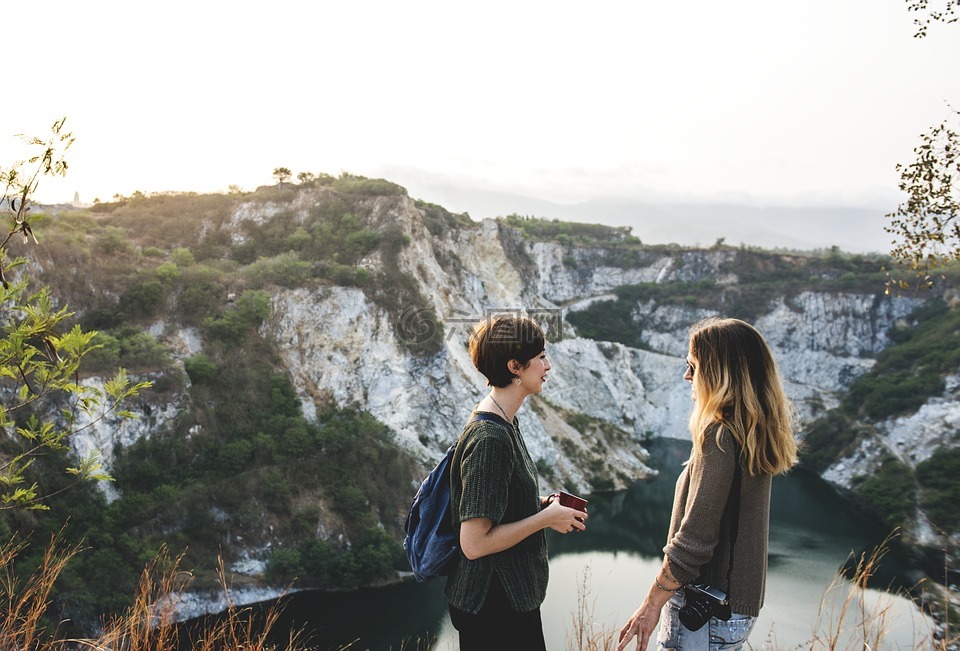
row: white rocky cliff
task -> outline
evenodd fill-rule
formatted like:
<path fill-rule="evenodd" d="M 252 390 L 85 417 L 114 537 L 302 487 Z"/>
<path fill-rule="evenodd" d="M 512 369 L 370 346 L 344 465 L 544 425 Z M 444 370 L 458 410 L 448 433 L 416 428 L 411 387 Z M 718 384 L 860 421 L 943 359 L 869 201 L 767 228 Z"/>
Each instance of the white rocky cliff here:
<path fill-rule="evenodd" d="M 274 291 L 271 316 L 261 333 L 275 340 L 309 418 L 330 404 L 361 406 L 391 428 L 399 445 L 418 454 L 425 467 L 440 456 L 486 388 L 482 377 L 474 370 L 467 351 L 470 324 L 496 310 L 525 310 L 546 317 L 562 316 L 604 298 L 617 286 L 647 282 L 711 280 L 721 286 L 736 286 L 735 250 L 646 250 L 626 266 L 608 250 L 523 240 L 517 231 L 491 220 L 435 237 L 426 228 L 419 209 L 409 198 L 381 197 L 369 199 L 368 228 L 399 227 L 408 243 L 399 253 L 399 268 L 417 278 L 426 305 L 404 306 L 411 310 L 430 308 L 439 318 L 443 330 L 425 335 L 443 338 L 437 354 L 422 357 L 409 352 L 398 336 L 397 322 L 361 289 L 334 286 Z M 582 465 L 570 463 L 562 445 L 608 450 L 599 460 L 608 464 L 604 486 L 621 487 L 648 474 L 643 441 L 655 436 L 686 438 L 690 391 L 682 379 L 688 327 L 714 311 L 649 302 L 633 308 L 643 323 L 644 350 L 579 338 L 568 322 L 547 350 L 554 367 L 543 393 L 520 412 L 521 423 L 534 457 L 555 469 L 555 481 L 588 493 L 602 477 L 583 475 Z M 917 301 L 876 295 L 809 292 L 797 296 L 776 298 L 756 321 L 776 351 L 785 380 L 802 416 L 835 403 L 839 392 L 873 364 L 873 356 L 888 343 L 888 329 L 916 307 Z M 126 445 L 149 430 L 141 425 L 110 434 L 101 431 L 78 437 L 73 444 L 80 450 L 101 449 L 108 468 L 114 444 Z M 229 223 L 241 240 L 243 221 L 262 222 L 280 209 L 275 204 L 242 204 Z M 599 428 L 576 432 L 568 423 L 570 414 L 584 414 L 623 433 L 617 437 L 604 436 Z M 191 332 L 165 331 L 163 340 L 176 342 L 182 358 L 190 354 Z M 162 424 L 176 404 L 152 406 L 148 423 Z M 313 195 L 303 190 L 293 205 L 305 220 Z M 373 269 L 383 262 L 375 254 L 362 264 Z"/>
<path fill-rule="evenodd" d="M 653 437 L 686 438 L 691 389 L 682 379 L 689 325 L 719 312 L 690 306 L 639 302 L 631 308 L 642 325 L 642 349 L 583 338 L 562 318 L 599 300 L 610 300 L 616 287 L 644 283 L 713 281 L 719 287 L 737 286 L 736 250 L 644 250 L 627 264 L 613 250 L 523 240 L 517 231 L 493 220 L 435 235 L 427 231 L 420 209 L 407 197 L 368 198 L 368 229 L 399 228 L 408 243 L 397 253 L 400 270 L 416 278 L 424 304 L 403 306 L 412 311 L 430 309 L 443 328 L 420 335 L 442 339 L 432 355 L 414 354 L 404 343 L 398 321 L 363 289 L 330 285 L 272 291 L 272 312 L 260 334 L 274 341 L 308 418 L 331 405 L 361 407 L 391 429 L 397 445 L 414 453 L 428 469 L 458 434 L 473 405 L 485 394 L 484 378 L 472 367 L 467 348 L 470 324 L 496 311 L 526 310 L 538 318 L 559 318 L 563 326 L 546 350 L 553 367 L 542 395 L 529 400 L 518 415 L 532 455 L 545 472 L 543 491 L 561 488 L 583 493 L 620 488 L 650 475 L 644 443 Z M 917 307 L 919 300 L 884 297 L 880 286 L 875 293 L 805 291 L 797 296 L 772 298 L 755 321 L 776 352 L 785 381 L 803 420 L 833 405 L 851 381 L 871 368 L 876 354 L 890 343 L 888 331 Z M 890 448 L 903 456 L 928 454 L 945 427 L 960 422 L 953 389 L 917 414 L 884 425 Z M 142 422 L 123 428 L 93 428 L 72 440 L 77 451 L 100 450 L 108 469 L 115 445 L 128 445 L 176 416 L 178 403 L 141 407 Z M 242 204 L 230 222 L 235 241 L 242 241 L 244 221 L 262 222 L 280 209 L 269 203 Z M 845 460 L 827 472 L 830 480 L 846 486 L 855 472 L 863 472 L 872 453 L 864 450 L 857 461 Z M 178 342 L 173 354 L 181 359 L 193 353 L 195 334 L 168 328 L 161 328 L 164 342 Z M 292 208 L 305 219 L 318 190 L 302 190 Z M 380 269 L 384 262 L 379 252 L 360 263 L 370 269 Z M 249 572 L 263 571 L 255 562 Z"/>

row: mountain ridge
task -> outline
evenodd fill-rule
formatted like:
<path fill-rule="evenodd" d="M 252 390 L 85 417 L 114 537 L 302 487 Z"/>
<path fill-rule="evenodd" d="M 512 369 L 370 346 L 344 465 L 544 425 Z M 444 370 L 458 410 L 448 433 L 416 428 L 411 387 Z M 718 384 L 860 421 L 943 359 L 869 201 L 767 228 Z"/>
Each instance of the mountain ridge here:
<path fill-rule="evenodd" d="M 708 248 L 646 244 L 619 228 L 518 218 L 477 221 L 410 197 L 402 187 L 387 181 L 346 176 L 234 195 L 162 195 L 53 215 L 41 242 L 41 275 L 87 326 L 101 330 L 105 339 L 95 363 L 155 369 L 156 391 L 133 410 L 142 416 L 136 425 L 97 424 L 73 445 L 100 449 L 117 479 L 113 494 L 86 495 L 108 518 L 93 525 L 147 545 L 172 539 L 189 545 L 202 564 L 219 548 L 243 587 L 260 590 L 299 575 L 307 585 L 348 588 L 395 576 L 403 511 L 421 474 L 441 453 L 485 388 L 467 356 L 468 325 L 494 311 L 523 309 L 555 325 L 549 346 L 555 369 L 545 392 L 524 407 L 523 428 L 546 489 L 563 487 L 578 492 L 616 490 L 647 475 L 644 442 L 655 436 L 685 438 L 690 395 L 681 378 L 688 326 L 715 313 L 740 316 L 758 324 L 776 350 L 791 395 L 808 423 L 841 403 L 850 384 L 866 376 L 924 300 L 884 296 L 882 258 L 831 251 L 803 255 L 714 244 Z M 873 473 L 869 458 L 852 473 Z"/>
<path fill-rule="evenodd" d="M 505 191 L 479 189 L 402 169 L 396 169 L 394 178 L 417 189 L 418 194 L 454 210 L 468 213 L 476 220 L 516 214 L 541 218 L 630 227 L 642 241 L 652 244 L 678 244 L 686 246 L 708 246 L 723 238 L 727 244 L 802 251 L 829 249 L 834 246 L 851 253 L 883 253 L 891 250 L 891 237 L 883 229 L 887 222 L 886 216 L 893 208 L 835 204 L 786 205 L 684 200 L 679 198 L 646 200 L 621 197 L 610 197 L 563 203 Z"/>

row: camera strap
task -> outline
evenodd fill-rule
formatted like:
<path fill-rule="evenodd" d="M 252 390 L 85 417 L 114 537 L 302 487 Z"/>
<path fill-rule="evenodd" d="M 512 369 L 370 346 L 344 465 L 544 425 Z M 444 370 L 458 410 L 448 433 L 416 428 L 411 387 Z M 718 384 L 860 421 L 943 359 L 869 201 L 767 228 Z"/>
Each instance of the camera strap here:
<path fill-rule="evenodd" d="M 735 465 L 730 494 L 728 498 L 728 507 L 731 519 L 731 524 L 730 539 L 731 539 L 729 564 L 727 576 L 727 591 L 730 592 L 731 581 L 734 562 L 734 552 L 739 530 L 739 524 L 740 500 L 742 477 L 741 458 L 741 448 L 735 436 L 731 431 L 734 448 L 734 459 Z"/>

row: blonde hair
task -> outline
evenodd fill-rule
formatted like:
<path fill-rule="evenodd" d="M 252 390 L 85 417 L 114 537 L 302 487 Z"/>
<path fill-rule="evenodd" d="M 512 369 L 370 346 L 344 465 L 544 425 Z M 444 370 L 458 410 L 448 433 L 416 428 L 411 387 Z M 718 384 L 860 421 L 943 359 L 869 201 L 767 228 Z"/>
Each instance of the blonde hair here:
<path fill-rule="evenodd" d="M 696 362 L 693 378 L 694 407 L 689 423 L 694 442 L 693 455 L 702 452 L 704 439 L 712 424 L 720 424 L 716 429 L 718 440 L 723 430 L 728 430 L 741 447 L 747 473 L 752 475 L 784 473 L 797 463 L 797 444 L 793 433 L 795 416 L 793 405 L 786 396 L 772 352 L 761 334 L 751 325 L 738 319 L 726 318 L 712 318 L 697 323 L 691 328 L 689 352 Z"/>

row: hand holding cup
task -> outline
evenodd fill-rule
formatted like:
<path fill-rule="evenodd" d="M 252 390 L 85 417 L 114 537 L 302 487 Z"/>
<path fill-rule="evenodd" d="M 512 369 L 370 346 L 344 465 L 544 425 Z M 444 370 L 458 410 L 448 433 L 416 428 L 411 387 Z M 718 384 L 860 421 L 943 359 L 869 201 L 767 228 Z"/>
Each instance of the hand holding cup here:
<path fill-rule="evenodd" d="M 575 509 L 582 512 L 586 513 L 587 500 L 578 496 L 563 491 L 558 492 L 558 500 L 562 506 Z M 584 518 L 577 518 L 581 523 L 584 522 Z M 573 531 L 579 531 L 579 529 L 574 528 Z"/>

